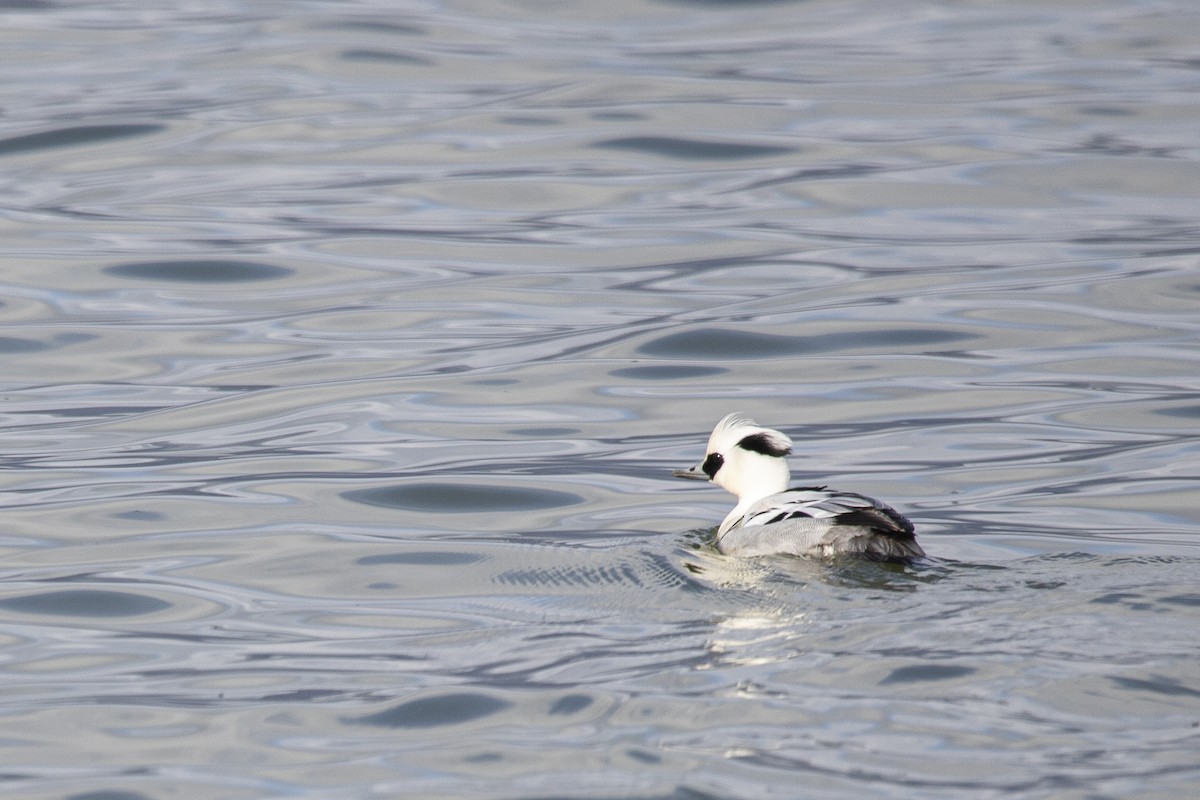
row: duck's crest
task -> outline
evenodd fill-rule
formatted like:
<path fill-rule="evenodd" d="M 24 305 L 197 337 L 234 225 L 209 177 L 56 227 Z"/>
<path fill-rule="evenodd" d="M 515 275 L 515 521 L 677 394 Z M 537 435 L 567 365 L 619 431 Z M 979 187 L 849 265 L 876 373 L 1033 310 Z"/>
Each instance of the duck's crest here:
<path fill-rule="evenodd" d="M 726 415 L 718 424 L 713 432 L 717 434 L 725 434 L 736 429 L 744 427 L 756 428 L 760 427 L 757 422 L 737 412 Z"/>
<path fill-rule="evenodd" d="M 753 420 L 736 412 L 725 416 L 716 426 L 710 438 L 709 451 L 723 451 L 736 445 L 745 450 L 771 456 L 780 457 L 790 454 L 792 442 L 787 435 L 775 430 L 763 427 Z"/>

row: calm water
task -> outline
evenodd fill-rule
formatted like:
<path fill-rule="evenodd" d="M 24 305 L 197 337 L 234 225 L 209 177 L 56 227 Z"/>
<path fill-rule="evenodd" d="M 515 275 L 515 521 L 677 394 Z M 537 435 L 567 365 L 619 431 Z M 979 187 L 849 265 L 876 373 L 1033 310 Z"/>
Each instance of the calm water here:
<path fill-rule="evenodd" d="M 1197 134 L 1200 9 L 1185 0 L 1030 0 L 1026 2 L 418 2 L 28 3 L 0 5 L 0 347 L 3 442 L 0 613 L 0 795 L 35 799 L 286 798 L 1182 798 L 1200 781 L 1200 138 Z M 914 568 L 722 558 L 707 543 L 732 498 L 668 475 L 699 458 L 712 423 L 738 409 L 795 436 L 794 478 L 875 494 L 912 516 L 931 560 Z"/>

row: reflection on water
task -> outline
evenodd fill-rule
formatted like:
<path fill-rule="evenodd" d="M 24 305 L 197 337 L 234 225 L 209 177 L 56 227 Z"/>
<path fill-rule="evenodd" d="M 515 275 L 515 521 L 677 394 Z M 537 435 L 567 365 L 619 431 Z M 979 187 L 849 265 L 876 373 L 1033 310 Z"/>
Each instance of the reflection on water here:
<path fill-rule="evenodd" d="M 61 590 L 14 596 L 0 600 L 0 609 L 25 614 L 35 614 L 55 616 L 110 617 L 138 616 L 169 608 L 170 604 L 156 598 L 132 593 L 97 590 Z"/>
<path fill-rule="evenodd" d="M 0 127 L 3 403 L 0 649 L 6 796 L 70 798 L 247 797 L 682 797 L 790 795 L 800 783 L 822 797 L 1183 796 L 1196 783 L 1197 441 L 1195 56 L 1200 16 L 1184 3 L 937 4 L 912 10 L 867 3 L 693 1 L 566 7 L 360 3 L 193 10 L 8 3 L 1 12 L 7 107 Z M 915 520 L 930 559 L 914 566 L 726 558 L 712 550 L 709 529 L 730 498 L 671 481 L 717 418 L 739 410 L 793 435 L 795 479 L 879 496 Z"/>
<path fill-rule="evenodd" d="M 107 274 L 140 281 L 196 282 L 220 285 L 224 284 L 278 279 L 290 275 L 294 271 L 267 264 L 239 261 L 217 260 L 181 260 L 177 261 L 145 262 L 113 265 L 104 269 Z"/>
<path fill-rule="evenodd" d="M 437 483 L 406 486 L 387 487 L 349 492 L 344 496 L 349 499 L 368 504 L 433 514 L 452 513 L 492 512 L 510 515 L 536 509 L 553 508 L 582 502 L 583 498 L 564 492 L 525 487 L 520 489 L 474 484 Z"/>

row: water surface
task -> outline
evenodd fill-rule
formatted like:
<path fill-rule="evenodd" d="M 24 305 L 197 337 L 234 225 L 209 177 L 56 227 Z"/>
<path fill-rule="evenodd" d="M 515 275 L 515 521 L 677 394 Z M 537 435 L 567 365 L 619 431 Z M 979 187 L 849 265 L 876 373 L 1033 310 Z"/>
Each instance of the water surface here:
<path fill-rule="evenodd" d="M 899 8 L 866 2 L 694 2 L 585 6 L 482 2 L 225 4 L 204 7 L 9 3 L 0 10 L 0 77 L 9 99 L 0 122 L 0 345 L 3 434 L 0 624 L 3 795 L 24 798 L 794 798 L 1182 798 L 1200 781 L 1199 541 L 1200 393 L 1196 90 L 1200 13 L 1181 1 L 944 2 Z M 881 496 L 914 519 L 930 560 L 910 567 L 720 557 L 709 540 L 732 498 L 669 474 L 699 459 L 712 424 L 737 409 L 794 437 L 793 478 Z"/>

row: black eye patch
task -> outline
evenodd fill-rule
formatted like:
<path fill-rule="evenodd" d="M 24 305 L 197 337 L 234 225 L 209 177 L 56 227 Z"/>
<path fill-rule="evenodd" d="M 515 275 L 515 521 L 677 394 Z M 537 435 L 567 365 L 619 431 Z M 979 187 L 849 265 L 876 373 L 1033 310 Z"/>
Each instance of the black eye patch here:
<path fill-rule="evenodd" d="M 791 453 L 790 447 L 784 445 L 776 438 L 764 433 L 755 433 L 745 437 L 738 442 L 737 446 L 745 450 L 775 457 L 783 457 Z"/>
<path fill-rule="evenodd" d="M 701 467 L 702 470 L 711 480 L 724 464 L 724 457 L 719 453 L 714 452 L 707 456 Z"/>

